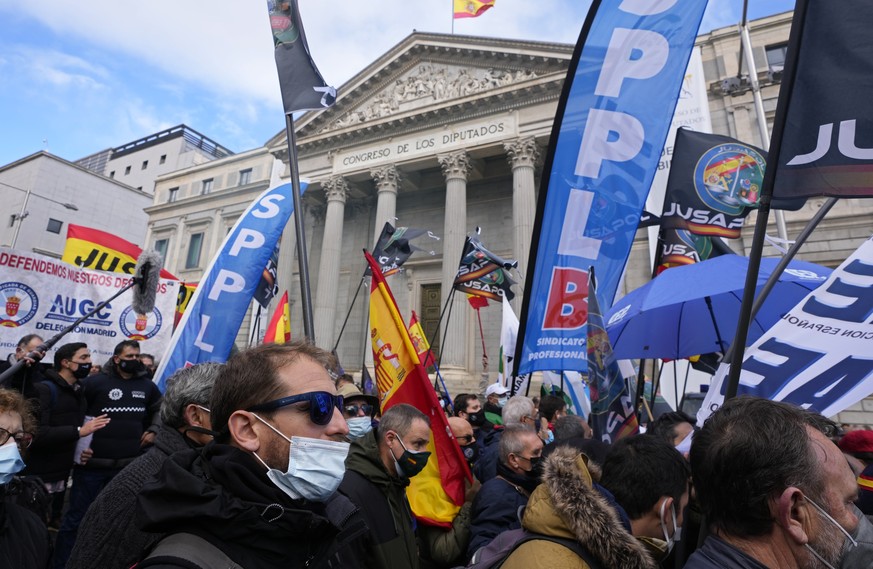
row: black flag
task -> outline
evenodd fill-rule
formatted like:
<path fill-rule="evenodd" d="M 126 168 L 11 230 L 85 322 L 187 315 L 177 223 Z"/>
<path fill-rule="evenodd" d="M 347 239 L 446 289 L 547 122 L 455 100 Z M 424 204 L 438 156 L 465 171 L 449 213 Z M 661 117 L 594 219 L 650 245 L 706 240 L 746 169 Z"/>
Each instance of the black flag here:
<path fill-rule="evenodd" d="M 476 237 L 468 237 L 465 244 L 464 253 L 454 283 L 453 288 L 471 296 L 500 301 L 504 296 L 509 300 L 514 299 L 514 294 L 510 287 L 516 283 L 509 275 L 509 270 L 518 266 L 518 261 L 507 261 L 488 251 Z"/>
<path fill-rule="evenodd" d="M 773 197 L 873 197 L 873 117 L 870 113 L 870 102 L 873 97 L 873 44 L 870 40 L 870 28 L 873 23 L 873 4 L 867 0 L 841 0 L 837 2 L 798 0 L 794 15 L 783 80 L 774 124 L 772 149 L 777 156 Z"/>
<path fill-rule="evenodd" d="M 326 84 L 311 58 L 298 9 L 297 0 L 268 0 L 268 7 L 275 48 L 275 56 L 285 113 L 290 114 L 297 111 L 327 108 L 334 104 L 336 97 L 336 90 Z"/>

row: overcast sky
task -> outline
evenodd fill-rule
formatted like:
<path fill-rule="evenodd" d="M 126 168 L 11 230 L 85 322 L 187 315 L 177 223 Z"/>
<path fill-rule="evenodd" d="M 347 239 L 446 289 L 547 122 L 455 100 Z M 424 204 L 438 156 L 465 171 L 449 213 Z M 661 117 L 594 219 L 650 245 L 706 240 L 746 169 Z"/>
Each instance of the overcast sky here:
<path fill-rule="evenodd" d="M 236 152 L 258 147 L 283 128 L 282 110 L 265 1 L 257 0 L 213 0 L 209 3 L 186 0 L 90 0 L 68 1 L 0 0 L 0 166 L 43 149 L 70 160 L 131 141 L 182 122 Z M 325 79 L 337 87 L 415 30 L 448 33 L 452 30 L 451 0 L 332 0 L 299 0 L 310 49 Z M 454 33 L 572 43 L 577 40 L 590 0 L 497 0 L 495 7 L 476 19 L 456 20 Z M 736 24 L 740 17 L 741 0 L 711 0 L 701 30 Z M 793 9 L 793 0 L 751 0 L 750 17 L 754 18 Z"/>

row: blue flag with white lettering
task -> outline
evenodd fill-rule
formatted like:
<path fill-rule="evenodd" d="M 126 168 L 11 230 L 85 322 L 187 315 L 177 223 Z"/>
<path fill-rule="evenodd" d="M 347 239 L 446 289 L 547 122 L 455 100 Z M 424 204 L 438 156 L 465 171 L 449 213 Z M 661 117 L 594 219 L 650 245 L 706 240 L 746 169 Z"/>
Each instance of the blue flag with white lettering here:
<path fill-rule="evenodd" d="M 521 319 L 523 323 L 516 353 L 519 374 L 540 370 L 587 370 L 586 342 L 588 267 L 594 266 L 599 277 L 601 298 L 611 305 L 623 271 L 667 134 L 681 85 L 707 0 L 595 0 L 584 26 L 572 60 L 552 132 L 538 204 Z"/>
<path fill-rule="evenodd" d="M 230 353 L 240 326 L 260 281 L 264 269 L 294 210 L 291 184 L 284 184 L 267 190 L 250 205 L 227 235 L 220 249 L 211 262 L 172 337 L 171 342 L 154 378 L 160 390 L 164 391 L 167 378 L 179 369 L 204 362 L 225 362 Z M 307 185 L 301 182 L 301 194 Z"/>

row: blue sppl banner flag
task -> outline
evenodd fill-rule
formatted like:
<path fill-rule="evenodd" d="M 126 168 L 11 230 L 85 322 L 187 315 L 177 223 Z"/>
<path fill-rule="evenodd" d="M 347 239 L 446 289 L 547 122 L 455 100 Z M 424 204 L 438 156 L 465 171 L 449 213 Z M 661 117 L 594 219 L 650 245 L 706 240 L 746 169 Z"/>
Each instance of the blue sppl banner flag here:
<path fill-rule="evenodd" d="M 239 328 L 260 281 L 264 269 L 293 211 L 292 184 L 284 184 L 267 190 L 253 202 L 236 223 L 225 239 L 220 249 L 211 262 L 173 335 L 171 342 L 155 376 L 159 388 L 164 391 L 166 379 L 178 369 L 205 362 L 224 362 L 230 353 Z M 301 182 L 301 194 L 307 185 Z"/>
<path fill-rule="evenodd" d="M 577 45 L 559 105 L 546 162 L 533 237 L 522 316 L 524 329 L 516 356 L 521 374 L 539 370 L 587 370 L 586 338 L 588 266 L 595 266 L 600 282 L 601 299 L 611 305 L 667 135 L 685 70 L 707 0 L 594 0 Z"/>

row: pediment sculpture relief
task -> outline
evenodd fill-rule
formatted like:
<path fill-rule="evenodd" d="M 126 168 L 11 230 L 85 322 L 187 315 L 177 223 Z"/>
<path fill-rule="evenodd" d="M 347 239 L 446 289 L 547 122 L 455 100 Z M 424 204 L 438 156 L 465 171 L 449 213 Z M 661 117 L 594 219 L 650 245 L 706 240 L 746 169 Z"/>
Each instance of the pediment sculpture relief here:
<path fill-rule="evenodd" d="M 413 73 L 399 79 L 368 102 L 344 115 L 324 129 L 325 131 L 338 129 L 380 118 L 439 101 L 468 96 L 480 92 L 536 78 L 539 74 L 530 70 L 507 70 L 492 68 L 482 69 L 454 68 L 429 64 L 421 64 Z"/>

